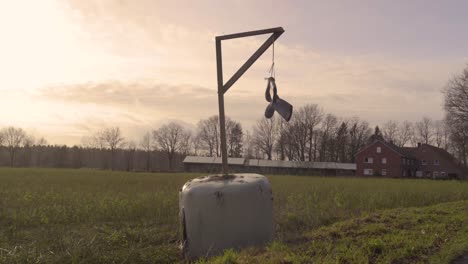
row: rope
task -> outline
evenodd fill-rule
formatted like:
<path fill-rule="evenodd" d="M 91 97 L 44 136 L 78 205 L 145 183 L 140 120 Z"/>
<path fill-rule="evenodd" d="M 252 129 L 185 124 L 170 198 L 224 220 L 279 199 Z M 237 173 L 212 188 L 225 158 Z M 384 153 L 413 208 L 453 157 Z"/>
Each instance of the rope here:
<path fill-rule="evenodd" d="M 269 71 L 270 75 L 270 77 L 276 78 L 275 77 L 275 67 L 274 69 L 275 63 L 275 51 L 274 46 L 275 48 L 275 44 L 273 41 L 272 48 L 272 64 Z"/>

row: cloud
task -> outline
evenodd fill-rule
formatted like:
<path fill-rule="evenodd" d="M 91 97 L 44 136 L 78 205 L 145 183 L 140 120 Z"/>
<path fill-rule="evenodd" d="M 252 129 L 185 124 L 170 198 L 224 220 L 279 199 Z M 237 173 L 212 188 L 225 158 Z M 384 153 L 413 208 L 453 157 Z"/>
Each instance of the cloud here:
<path fill-rule="evenodd" d="M 157 106 L 163 103 L 170 105 L 173 98 L 177 98 L 181 100 L 190 99 L 198 99 L 208 97 L 215 95 L 215 91 L 202 87 L 191 85 L 177 85 L 179 86 L 148 82 L 125 82 L 117 80 L 96 83 L 92 82 L 79 84 L 47 87 L 40 90 L 39 95 L 42 97 L 65 101 L 83 103 L 90 103 L 102 105 L 120 105 L 136 106 L 140 105 L 151 106 L 149 105 Z"/>
<path fill-rule="evenodd" d="M 39 90 L 35 98 L 42 101 L 57 102 L 68 106 L 68 111 L 62 111 L 62 119 L 75 119 L 74 125 L 77 132 L 85 135 L 104 127 L 119 125 L 129 135 L 137 137 L 149 130 L 157 128 L 167 122 L 176 121 L 182 123 L 185 127 L 194 129 L 198 120 L 218 114 L 218 98 L 215 90 L 193 85 L 170 85 L 153 82 L 125 82 L 113 80 L 99 83 L 88 83 L 48 87 Z M 264 109 L 258 111 L 258 107 L 264 108 L 266 104 L 263 100 L 263 91 L 258 91 L 258 96 L 253 97 L 251 93 L 245 92 L 232 93 L 234 96 L 226 97 L 226 114 L 249 125 L 262 116 Z M 80 118 L 73 117 L 79 108 Z"/>
<path fill-rule="evenodd" d="M 92 1 L 70 0 L 62 3 L 69 23 L 50 23 L 63 25 L 63 30 L 72 35 L 66 44 L 74 44 L 74 59 L 69 61 L 69 57 L 57 61 L 57 67 L 48 71 L 61 85 L 45 85 L 27 100 L 20 97 L 9 103 L 7 98 L 0 106 L 6 114 L 9 109 L 4 105 L 20 105 L 22 110 L 15 114 L 15 120 L 20 126 L 26 123 L 46 128 L 47 132 L 63 139 L 69 136 L 71 142 L 79 142 L 78 138 L 105 126 L 119 125 L 129 135 L 135 137 L 168 121 L 179 120 L 192 127 L 200 120 L 218 113 L 216 85 L 216 66 L 214 40 L 216 35 L 243 30 L 248 21 L 235 22 L 221 18 L 217 24 L 208 23 L 203 16 L 220 17 L 213 6 L 207 13 L 191 12 L 189 7 L 182 10 L 174 17 L 174 11 L 180 3 L 169 1 Z M 275 45 L 277 82 L 280 96 L 294 105 L 295 109 L 308 103 L 317 103 L 327 111 L 343 117 L 359 116 L 373 124 L 379 124 L 387 120 L 415 120 L 425 115 L 438 119 L 442 116 L 440 88 L 444 85 L 450 76 L 464 66 L 462 59 L 440 58 L 405 58 L 380 54 L 339 54 L 326 50 L 315 49 L 298 38 L 294 43 L 289 36 L 295 34 L 292 28 L 284 34 Z M 248 130 L 256 120 L 262 117 L 266 106 L 263 96 L 265 85 L 264 79 L 271 64 L 271 51 L 267 51 L 225 95 L 226 115 L 241 122 Z M 261 45 L 267 36 L 262 36 L 223 42 L 223 64 L 225 81 Z M 71 68 L 63 73 L 55 68 Z M 256 28 L 260 24 L 252 22 L 252 27 Z M 4 114 L 1 119 L 12 118 Z M 196 4 L 184 2 L 188 6 Z M 64 53 L 71 54 L 67 48 Z M 40 70 L 36 75 L 43 75 Z"/>

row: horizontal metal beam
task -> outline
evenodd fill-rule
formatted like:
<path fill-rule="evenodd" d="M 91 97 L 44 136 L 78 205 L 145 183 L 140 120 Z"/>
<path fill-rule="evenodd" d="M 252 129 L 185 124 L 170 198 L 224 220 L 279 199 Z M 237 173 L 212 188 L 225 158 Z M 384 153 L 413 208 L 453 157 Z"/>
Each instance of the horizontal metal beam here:
<path fill-rule="evenodd" d="M 216 37 L 216 41 L 226 40 L 230 39 L 246 37 L 258 35 L 273 33 L 283 33 L 284 31 L 285 30 L 281 27 L 278 27 L 274 28 L 260 30 L 238 33 L 225 35 L 219 36 Z"/>
<path fill-rule="evenodd" d="M 284 31 L 283 29 L 282 31 L 274 32 L 263 44 L 238 70 L 223 86 L 222 93 L 226 93 L 229 88 L 251 67 L 255 61 L 277 40 Z M 219 88 L 218 91 L 219 93 Z"/>

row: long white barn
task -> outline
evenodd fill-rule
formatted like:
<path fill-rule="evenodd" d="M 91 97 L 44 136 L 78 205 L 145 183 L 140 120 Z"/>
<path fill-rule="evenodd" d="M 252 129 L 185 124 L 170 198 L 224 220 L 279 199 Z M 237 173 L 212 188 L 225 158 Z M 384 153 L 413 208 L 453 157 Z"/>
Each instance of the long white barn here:
<path fill-rule="evenodd" d="M 356 171 L 356 163 L 317 162 L 290 161 L 270 160 L 249 159 L 241 158 L 228 158 L 228 164 L 231 172 L 249 172 L 275 174 L 288 174 L 311 175 L 354 175 Z M 210 157 L 188 156 L 184 159 L 184 171 L 189 172 L 220 173 L 221 169 L 222 159 L 219 157 Z"/>

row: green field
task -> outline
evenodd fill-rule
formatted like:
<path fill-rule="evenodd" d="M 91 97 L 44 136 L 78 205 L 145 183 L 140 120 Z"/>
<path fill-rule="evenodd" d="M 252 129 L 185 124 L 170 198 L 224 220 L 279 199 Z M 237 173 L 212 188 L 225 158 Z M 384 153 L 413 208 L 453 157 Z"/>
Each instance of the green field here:
<path fill-rule="evenodd" d="M 425 262 L 447 262 L 468 249 L 468 182 L 448 181 L 345 178 L 290 176 L 268 176 L 273 186 L 276 228 L 276 241 L 265 248 L 246 249 L 240 252 L 228 251 L 221 257 L 198 262 L 237 263 L 290 263 L 329 262 L 334 263 L 391 262 L 402 263 Z M 0 263 L 173 263 L 182 261 L 178 247 L 179 230 L 178 215 L 178 191 L 188 179 L 200 176 L 196 174 L 156 174 L 82 170 L 32 169 L 14 169 L 0 168 Z"/>

